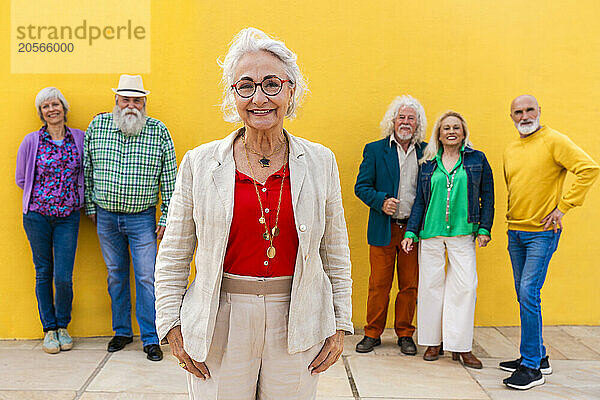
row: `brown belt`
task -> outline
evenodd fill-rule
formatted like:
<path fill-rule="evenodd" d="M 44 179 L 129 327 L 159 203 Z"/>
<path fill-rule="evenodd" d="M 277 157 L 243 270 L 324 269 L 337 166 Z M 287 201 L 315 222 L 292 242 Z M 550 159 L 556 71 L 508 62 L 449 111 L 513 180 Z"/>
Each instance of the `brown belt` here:
<path fill-rule="evenodd" d="M 408 221 L 408 219 L 397 219 L 393 218 L 392 217 L 391 222 L 398 225 L 403 226 L 407 225 Z"/>
<path fill-rule="evenodd" d="M 292 283 L 292 278 L 260 281 L 256 280 L 250 280 L 234 279 L 224 276 L 222 280 L 221 290 L 228 293 L 239 294 L 265 295 L 276 294 L 287 294 L 291 293 Z"/>

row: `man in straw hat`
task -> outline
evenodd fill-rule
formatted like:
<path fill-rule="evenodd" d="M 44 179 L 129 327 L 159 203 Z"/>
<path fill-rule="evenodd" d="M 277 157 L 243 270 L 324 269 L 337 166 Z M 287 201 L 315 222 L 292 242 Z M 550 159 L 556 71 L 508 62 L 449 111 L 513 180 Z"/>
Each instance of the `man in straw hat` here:
<path fill-rule="evenodd" d="M 161 121 L 146 116 L 146 97 L 150 92 L 144 89 L 141 75 L 124 75 L 120 77 L 118 88 L 113 88 L 116 103 L 112 113 L 101 113 L 94 118 L 87 129 L 84 144 L 85 196 L 86 213 L 96 225 L 103 256 L 108 269 L 108 289 L 112 303 L 112 325 L 115 335 L 108 344 L 108 351 L 113 352 L 123 349 L 125 345 L 132 342 L 131 307 L 129 276 L 129 247 L 134 268 L 136 291 L 136 316 L 140 328 L 144 351 L 150 361 L 159 361 L 164 357 L 160 348 L 155 326 L 154 270 L 157 246 L 156 240 L 163 238 L 169 201 L 174 188 L 177 166 L 173 142 L 166 126 Z M 161 217 L 156 225 L 156 207 L 158 201 L 159 188 L 162 200 Z"/>

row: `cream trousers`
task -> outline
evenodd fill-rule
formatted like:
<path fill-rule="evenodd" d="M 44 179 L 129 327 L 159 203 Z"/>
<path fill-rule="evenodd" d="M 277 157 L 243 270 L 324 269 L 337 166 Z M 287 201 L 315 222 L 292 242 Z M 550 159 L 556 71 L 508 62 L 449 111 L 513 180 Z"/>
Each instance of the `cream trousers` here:
<path fill-rule="evenodd" d="M 456 352 L 471 352 L 472 346 L 477 283 L 475 241 L 472 235 L 453 237 L 437 237 L 421 240 L 419 248 L 419 277 L 417 318 L 418 326 L 418 344 L 426 346 L 437 346 L 443 340 L 444 350 Z M 445 271 L 446 253 L 448 258 L 447 272 Z"/>
<path fill-rule="evenodd" d="M 307 400 L 316 398 L 318 375 L 311 376 L 308 367 L 322 348 L 323 343 L 319 343 L 306 351 L 288 355 L 287 334 L 290 294 L 255 295 L 226 293 L 222 291 L 213 338 L 206 362 L 212 378 L 203 381 L 191 374 L 187 374 L 188 387 L 190 399 L 215 400 Z M 258 280 L 259 278 L 245 277 L 241 279 Z"/>

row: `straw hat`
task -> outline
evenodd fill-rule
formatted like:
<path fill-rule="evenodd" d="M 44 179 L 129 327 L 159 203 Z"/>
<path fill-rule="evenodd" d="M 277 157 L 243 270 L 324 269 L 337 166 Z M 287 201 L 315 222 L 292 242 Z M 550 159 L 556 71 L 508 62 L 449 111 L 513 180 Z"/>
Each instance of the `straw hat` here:
<path fill-rule="evenodd" d="M 112 88 L 113 92 L 119 95 L 129 97 L 144 97 L 150 93 L 150 91 L 144 89 L 141 75 L 130 75 L 124 74 L 120 76 L 118 88 Z"/>

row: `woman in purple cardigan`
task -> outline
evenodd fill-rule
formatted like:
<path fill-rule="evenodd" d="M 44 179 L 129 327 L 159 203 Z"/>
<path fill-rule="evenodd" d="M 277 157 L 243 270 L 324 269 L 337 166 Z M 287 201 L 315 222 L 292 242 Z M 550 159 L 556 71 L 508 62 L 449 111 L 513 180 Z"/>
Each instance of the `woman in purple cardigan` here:
<path fill-rule="evenodd" d="M 66 115 L 69 109 L 68 103 L 60 91 L 52 86 L 41 90 L 36 96 L 35 104 L 38 114 L 44 125 L 38 130 L 26 135 L 18 150 L 16 172 L 16 184 L 23 189 L 23 225 L 31 246 L 36 273 L 36 282 L 35 289 L 40 317 L 45 335 L 42 349 L 48 353 L 57 353 L 61 350 L 68 350 L 72 348 L 73 342 L 66 329 L 71 319 L 72 299 L 73 299 L 72 278 L 80 218 L 79 210 L 83 205 L 83 145 L 84 131 L 66 127 Z M 53 295 L 53 280 L 56 293 Z"/>

